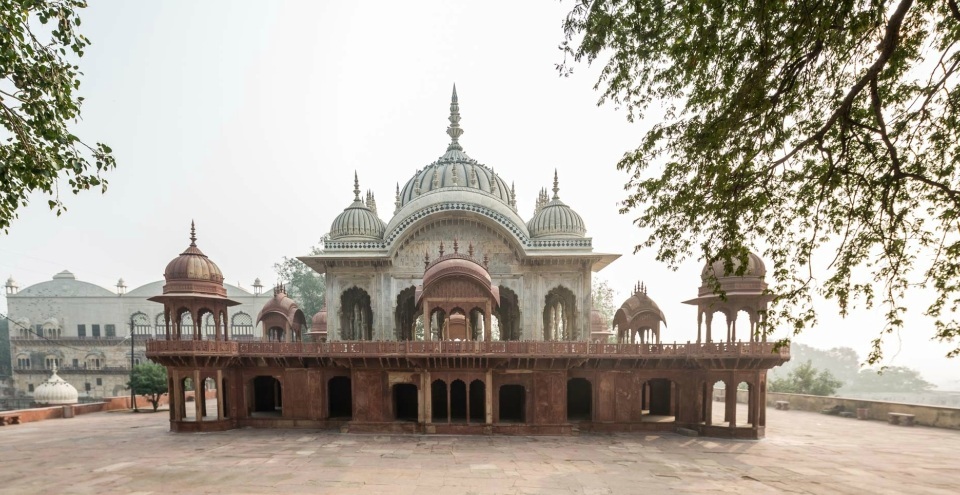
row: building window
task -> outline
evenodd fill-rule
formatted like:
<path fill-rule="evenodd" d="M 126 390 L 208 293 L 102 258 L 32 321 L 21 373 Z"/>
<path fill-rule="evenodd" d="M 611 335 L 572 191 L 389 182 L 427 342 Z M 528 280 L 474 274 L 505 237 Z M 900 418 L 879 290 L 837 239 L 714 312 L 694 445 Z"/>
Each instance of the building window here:
<path fill-rule="evenodd" d="M 86 328 L 85 324 L 78 324 L 77 327 L 78 337 L 83 338 L 87 337 L 86 336 Z"/>
<path fill-rule="evenodd" d="M 52 356 L 47 356 L 45 360 L 46 369 L 51 369 L 55 366 L 60 367 L 61 362 L 60 358 Z"/>
<path fill-rule="evenodd" d="M 152 331 L 149 318 L 147 315 L 141 312 L 138 312 L 131 315 L 131 322 L 133 326 L 133 333 L 137 336 L 149 336 Z"/>
<path fill-rule="evenodd" d="M 243 312 L 239 312 L 232 315 L 231 333 L 233 338 L 240 340 L 249 340 L 254 338 L 254 331 L 253 320 L 249 314 Z"/>
<path fill-rule="evenodd" d="M 102 386 L 102 378 L 96 378 L 96 382 L 97 386 Z"/>
<path fill-rule="evenodd" d="M 89 369 L 100 369 L 102 365 L 102 361 L 100 356 L 94 355 L 87 355 L 85 362 L 85 367 Z"/>
<path fill-rule="evenodd" d="M 75 358 L 73 359 L 72 360 L 72 367 L 75 368 L 79 368 L 79 360 Z"/>
<path fill-rule="evenodd" d="M 116 329 L 114 324 L 106 324 L 105 327 L 105 331 L 106 335 L 104 335 L 108 338 L 116 337 Z"/>
<path fill-rule="evenodd" d="M 92 337 L 97 338 L 101 337 L 100 336 L 100 325 L 98 324 L 93 324 L 92 327 Z"/>
<path fill-rule="evenodd" d="M 28 387 L 28 391 L 30 392 L 34 392 L 34 386 L 33 384 L 29 384 Z"/>
<path fill-rule="evenodd" d="M 17 367 L 21 369 L 29 369 L 31 364 L 29 356 L 23 355 L 17 356 Z"/>
<path fill-rule="evenodd" d="M 85 390 L 86 392 L 90 392 L 92 387 L 90 386 L 92 385 L 88 382 L 86 382 L 85 385 Z"/>

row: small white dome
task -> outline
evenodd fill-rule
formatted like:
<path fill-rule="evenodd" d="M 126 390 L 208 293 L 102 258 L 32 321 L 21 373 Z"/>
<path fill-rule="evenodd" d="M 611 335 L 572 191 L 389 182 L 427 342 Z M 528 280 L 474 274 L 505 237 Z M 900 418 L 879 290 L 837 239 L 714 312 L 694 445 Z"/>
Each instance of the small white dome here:
<path fill-rule="evenodd" d="M 34 390 L 34 401 L 39 404 L 50 405 L 59 405 L 74 404 L 78 403 L 78 393 L 76 389 L 57 375 L 57 370 L 54 366 L 51 376 Z"/>

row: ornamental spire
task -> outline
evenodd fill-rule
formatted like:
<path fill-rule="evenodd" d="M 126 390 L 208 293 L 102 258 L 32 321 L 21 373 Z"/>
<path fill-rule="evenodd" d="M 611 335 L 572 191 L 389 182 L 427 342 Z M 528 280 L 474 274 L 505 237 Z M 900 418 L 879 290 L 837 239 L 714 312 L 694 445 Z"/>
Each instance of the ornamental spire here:
<path fill-rule="evenodd" d="M 462 151 L 462 148 L 458 142 L 458 138 L 465 132 L 459 126 L 460 117 L 457 92 L 455 84 L 454 83 L 451 101 L 449 122 L 450 120 L 450 125 L 448 126 L 447 133 L 451 138 L 451 142 L 448 146 L 447 151 L 451 151 L 455 150 Z"/>
<path fill-rule="evenodd" d="M 397 210 L 398 212 L 400 208 L 400 194 L 399 183 L 396 184 L 395 205 L 395 209 L 394 213 L 396 214 Z"/>
<path fill-rule="evenodd" d="M 196 242 L 197 238 L 195 232 L 195 224 L 193 220 L 191 220 L 191 230 L 190 239 L 191 241 L 190 246 L 192 247 L 196 247 Z"/>
<path fill-rule="evenodd" d="M 554 200 L 558 200 L 559 198 L 558 193 L 559 189 L 558 184 L 558 179 L 557 170 L 555 169 L 554 179 L 553 184 L 553 195 L 552 199 Z"/>
<path fill-rule="evenodd" d="M 356 170 L 355 173 L 354 188 L 355 200 L 353 201 L 361 201 L 360 196 L 360 191 L 358 177 Z"/>

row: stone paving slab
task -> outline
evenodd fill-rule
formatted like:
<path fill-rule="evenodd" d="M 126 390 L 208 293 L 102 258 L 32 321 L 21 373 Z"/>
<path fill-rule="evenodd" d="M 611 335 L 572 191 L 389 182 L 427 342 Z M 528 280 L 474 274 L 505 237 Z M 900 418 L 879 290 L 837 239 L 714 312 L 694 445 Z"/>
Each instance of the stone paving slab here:
<path fill-rule="evenodd" d="M 324 494 L 562 494 L 679 493 L 716 494 L 744 493 L 853 494 L 956 494 L 960 483 L 957 455 L 960 450 L 960 431 L 917 427 L 900 427 L 877 421 L 861 421 L 806 412 L 767 410 L 767 438 L 758 442 L 686 437 L 670 433 L 644 434 L 583 435 L 576 437 L 521 437 L 345 434 L 314 430 L 268 430 L 244 429 L 218 433 L 176 434 L 168 431 L 167 414 L 116 412 L 0 427 L 0 495 L 45 494 L 145 494 Z"/>

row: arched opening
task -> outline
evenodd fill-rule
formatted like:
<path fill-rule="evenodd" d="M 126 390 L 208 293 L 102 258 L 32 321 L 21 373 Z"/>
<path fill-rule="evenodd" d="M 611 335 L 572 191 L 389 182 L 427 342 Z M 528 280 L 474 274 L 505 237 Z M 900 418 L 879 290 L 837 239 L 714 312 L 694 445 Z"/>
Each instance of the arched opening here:
<path fill-rule="evenodd" d="M 179 338 L 182 340 L 190 340 L 194 338 L 195 330 L 192 316 L 187 309 L 181 309 L 182 312 L 179 318 Z"/>
<path fill-rule="evenodd" d="M 431 310 L 430 319 L 430 325 L 432 337 L 433 340 L 442 340 L 442 336 L 445 335 L 447 316 L 446 312 L 442 309 L 436 308 Z"/>
<path fill-rule="evenodd" d="M 351 378 L 344 376 L 337 376 L 332 378 L 328 382 L 328 416 L 332 419 L 348 419 L 352 418 L 352 391 Z"/>
<path fill-rule="evenodd" d="M 453 381 L 450 386 L 450 415 L 451 421 L 466 421 L 468 412 L 467 397 L 467 388 L 465 382 L 459 379 Z"/>
<path fill-rule="evenodd" d="M 740 427 L 751 427 L 756 426 L 756 412 L 752 406 L 755 402 L 754 397 L 755 389 L 749 382 L 743 381 L 737 385 L 737 390 L 736 419 L 735 426 Z"/>
<path fill-rule="evenodd" d="M 431 383 L 431 407 L 432 413 L 431 417 L 434 422 L 445 422 L 449 421 L 447 387 L 445 381 L 437 379 Z"/>
<path fill-rule="evenodd" d="M 735 317 L 731 331 L 731 342 L 744 341 L 748 342 L 752 341 L 752 334 L 751 315 L 750 310 L 746 308 L 743 308 L 736 312 Z"/>
<path fill-rule="evenodd" d="M 253 379 L 254 397 L 254 406 L 253 410 L 255 416 L 270 415 L 281 415 L 282 411 L 282 387 L 280 381 L 276 378 L 272 376 L 258 376 Z"/>
<path fill-rule="evenodd" d="M 705 423 L 709 425 L 721 424 L 720 418 L 724 422 L 729 421 L 726 405 L 726 398 L 727 388 L 724 380 L 717 380 L 712 385 L 705 382 L 704 386 L 708 388 L 705 411 Z"/>
<path fill-rule="evenodd" d="M 482 423 L 486 421 L 486 396 L 485 383 L 480 379 L 471 381 L 469 389 L 469 415 L 470 421 L 475 422 Z"/>
<path fill-rule="evenodd" d="M 216 338 L 217 328 L 215 319 L 213 314 L 205 309 L 201 314 L 201 318 L 203 322 L 203 332 L 202 336 L 204 340 L 215 340 Z"/>
<path fill-rule="evenodd" d="M 417 421 L 418 417 L 418 393 L 416 385 L 400 383 L 393 385 L 393 392 L 395 419 L 401 421 Z"/>
<path fill-rule="evenodd" d="M 181 379 L 180 389 L 181 391 L 179 399 L 180 416 L 183 421 L 192 422 L 197 420 L 195 407 L 187 407 L 187 402 L 193 402 L 195 399 L 194 381 L 190 377 Z"/>
<path fill-rule="evenodd" d="M 650 402 L 649 407 L 651 421 L 666 422 L 671 422 L 675 420 L 677 396 L 678 396 L 675 383 L 668 379 L 653 379 L 648 382 L 650 387 Z"/>
<path fill-rule="evenodd" d="M 549 291 L 545 299 L 543 310 L 543 323 L 544 327 L 543 338 L 548 341 L 555 340 L 578 340 L 579 332 L 576 327 L 577 316 L 576 311 L 576 298 L 572 291 L 562 286 L 558 286 Z"/>
<path fill-rule="evenodd" d="M 525 422 L 525 388 L 521 385 L 511 384 L 513 385 L 504 385 L 500 387 L 498 395 L 499 422 L 514 422 L 521 423 Z"/>
<path fill-rule="evenodd" d="M 201 389 L 197 391 L 197 399 L 200 403 L 200 407 L 201 415 L 203 420 L 213 420 L 217 419 L 217 395 L 219 392 L 213 379 L 209 377 L 201 381 Z M 213 396 L 208 399 L 208 394 Z M 210 394 L 211 390 L 214 393 Z"/>
<path fill-rule="evenodd" d="M 415 285 L 401 290 L 396 299 L 395 322 L 395 334 L 397 340 L 417 340 L 416 324 L 419 314 L 416 307 L 415 296 Z"/>
<path fill-rule="evenodd" d="M 448 340 L 467 340 L 467 332 L 468 332 L 466 315 L 463 309 L 459 308 L 453 308 L 448 316 L 446 334 Z"/>
<path fill-rule="evenodd" d="M 133 334 L 137 340 L 145 339 L 151 335 L 152 331 L 149 317 L 144 312 L 137 312 L 130 316 L 133 327 Z"/>
<path fill-rule="evenodd" d="M 498 308 L 494 310 L 493 315 L 496 319 L 496 325 L 493 327 L 500 333 L 498 338 L 492 337 L 492 340 L 521 340 L 519 300 L 517 294 L 507 287 L 499 285 L 500 297 L 500 304 Z"/>
<path fill-rule="evenodd" d="M 342 340 L 372 340 L 372 322 L 373 318 L 371 304 L 371 299 L 368 293 L 359 287 L 355 286 L 341 293 L 340 302 L 340 331 Z"/>
<path fill-rule="evenodd" d="M 485 327 L 485 314 L 483 309 L 475 307 L 469 311 L 468 324 L 471 340 L 476 341 L 480 341 L 485 340 L 485 334 L 487 329 Z M 490 340 L 493 340 L 492 335 Z"/>
<path fill-rule="evenodd" d="M 221 381 L 221 388 L 217 390 L 221 398 L 219 403 L 222 404 L 221 418 L 226 418 L 230 417 L 228 413 L 230 409 L 228 399 L 228 386 L 227 379 L 223 378 Z"/>
<path fill-rule="evenodd" d="M 267 332 L 267 340 L 271 342 L 284 342 L 285 335 L 284 329 L 280 327 L 270 327 Z"/>
<path fill-rule="evenodd" d="M 166 319 L 164 313 L 158 313 L 155 318 L 155 339 L 166 339 L 167 329 L 167 324 Z"/>
<path fill-rule="evenodd" d="M 584 378 L 573 378 L 567 381 L 567 417 L 568 421 L 590 421 L 592 418 L 592 387 L 590 382 Z"/>

